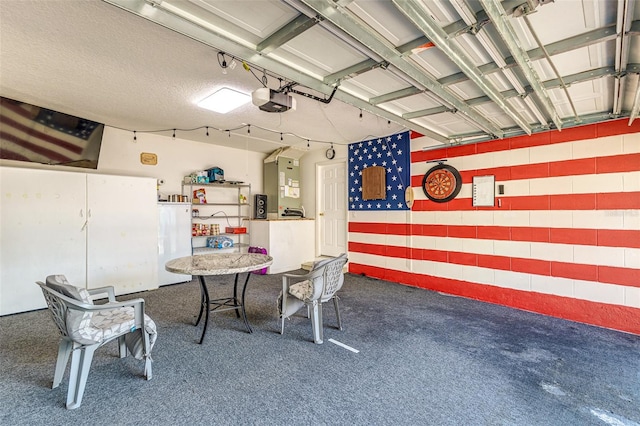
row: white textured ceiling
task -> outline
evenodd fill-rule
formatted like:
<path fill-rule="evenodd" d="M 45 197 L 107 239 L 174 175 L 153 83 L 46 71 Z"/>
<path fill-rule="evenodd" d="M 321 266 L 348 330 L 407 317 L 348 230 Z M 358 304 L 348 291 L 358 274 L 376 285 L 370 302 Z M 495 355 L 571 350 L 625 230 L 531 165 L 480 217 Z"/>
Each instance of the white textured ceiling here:
<path fill-rule="evenodd" d="M 633 0 L 563 0 L 541 5 L 525 18 L 515 18 L 509 12 L 518 5 L 533 6 L 537 0 L 478 1 L 358 0 L 173 0 L 167 1 L 117 0 L 56 1 L 0 0 L 0 95 L 132 131 L 177 130 L 178 137 L 243 148 L 249 137 L 249 149 L 267 153 L 282 145 L 321 146 L 322 142 L 344 144 L 409 128 L 434 137 L 434 144 L 468 142 L 630 116 L 636 100 L 640 57 L 637 20 L 640 13 Z M 263 112 L 251 104 L 225 115 L 203 110 L 195 103 L 224 85 L 249 93 L 260 87 L 265 68 L 269 88 L 280 88 L 276 74 L 297 83 L 294 89 L 327 100 L 335 83 L 339 85 L 335 98 L 328 104 L 296 94 L 297 110 L 279 114 Z M 513 54 L 483 7 L 496 3 L 519 47 L 533 56 L 529 77 L 513 61 Z M 247 62 L 254 74 L 239 66 L 223 75 L 216 56 L 220 49 Z M 428 37 L 420 21 L 425 20 L 446 36 L 442 42 Z M 412 51 L 405 44 L 432 40 L 436 45 Z M 295 34 L 272 43 L 281 27 Z M 548 49 L 552 64 L 542 54 L 535 36 Z M 307 25 L 304 31 L 296 32 L 295 19 Z M 359 64 L 369 64 L 369 70 L 355 71 Z M 530 77 L 535 76 L 541 91 L 531 93 L 536 83 Z M 480 74 L 483 86 L 469 78 Z M 186 131 L 209 125 L 209 138 L 205 129 Z M 553 109 L 544 108 L 545 95 Z M 567 87 L 565 92 L 554 66 Z M 447 48 L 459 53 L 455 59 Z"/>

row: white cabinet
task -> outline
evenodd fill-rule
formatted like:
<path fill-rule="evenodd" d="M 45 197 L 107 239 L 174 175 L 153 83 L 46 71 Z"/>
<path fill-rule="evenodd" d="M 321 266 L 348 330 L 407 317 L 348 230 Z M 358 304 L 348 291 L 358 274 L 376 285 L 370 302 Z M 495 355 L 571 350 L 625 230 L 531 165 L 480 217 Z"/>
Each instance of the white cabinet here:
<path fill-rule="evenodd" d="M 87 209 L 89 217 L 87 229 L 87 288 L 94 288 L 113 284 L 117 294 L 131 293 L 158 287 L 158 259 L 157 244 L 158 240 L 157 197 L 157 183 L 155 179 L 149 178 L 87 174 Z"/>
<path fill-rule="evenodd" d="M 273 262 L 267 273 L 273 274 L 300 269 L 303 263 L 315 260 L 315 221 L 311 219 L 284 219 L 280 220 L 251 220 L 252 238 L 252 244 L 267 249 L 267 254 L 273 258 Z"/>
<path fill-rule="evenodd" d="M 187 196 L 193 201 L 192 210 L 193 215 L 192 222 L 192 254 L 200 254 L 208 252 L 239 252 L 246 251 L 250 245 L 250 225 L 251 206 L 249 202 L 251 198 L 251 186 L 247 184 L 214 183 L 210 184 L 192 184 L 183 184 L 182 194 Z M 233 246 L 228 248 L 217 248 L 207 247 L 207 240 L 219 235 L 233 240 Z M 198 198 L 194 196 L 194 191 L 204 190 L 206 203 L 198 202 Z M 226 233 L 226 227 L 237 228 L 246 228 L 246 232 L 240 233 Z"/>
<path fill-rule="evenodd" d="M 0 167 L 0 315 L 22 312 L 45 307 L 45 300 L 35 282 L 53 274 L 64 274 L 74 285 L 90 288 L 113 284 L 118 295 L 157 287 L 157 220 L 155 179 L 96 175 L 86 173 Z"/>
<path fill-rule="evenodd" d="M 191 281 L 192 275 L 178 274 L 170 272 L 165 269 L 165 264 L 170 260 L 181 257 L 190 256 L 192 252 L 191 243 L 191 203 L 184 203 L 162 202 L 157 205 L 158 213 L 158 280 L 160 286 L 165 285 Z"/>

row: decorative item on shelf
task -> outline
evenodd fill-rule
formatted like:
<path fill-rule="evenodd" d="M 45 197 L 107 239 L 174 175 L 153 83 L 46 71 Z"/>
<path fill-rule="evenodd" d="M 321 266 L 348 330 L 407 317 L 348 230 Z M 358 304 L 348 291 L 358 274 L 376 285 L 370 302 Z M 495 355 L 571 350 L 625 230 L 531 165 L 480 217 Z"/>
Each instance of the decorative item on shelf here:
<path fill-rule="evenodd" d="M 211 168 L 206 170 L 207 176 L 209 180 L 209 182 L 213 182 L 220 183 L 224 182 L 224 170 L 218 167 L 213 167 Z"/>
<path fill-rule="evenodd" d="M 197 223 L 192 225 L 192 236 L 199 236 L 220 235 L 220 229 L 218 224 L 203 224 Z"/>
<path fill-rule="evenodd" d="M 206 192 L 205 188 L 200 188 L 193 191 L 193 203 L 205 204 L 207 203 L 206 198 Z"/>
<path fill-rule="evenodd" d="M 232 234 L 244 234 L 247 232 L 247 228 L 245 227 L 226 227 L 225 229 L 225 233 Z"/>
<path fill-rule="evenodd" d="M 192 209 L 192 217 L 199 217 L 199 210 L 197 209 Z"/>
<path fill-rule="evenodd" d="M 234 243 L 232 239 L 228 237 L 222 236 L 218 236 L 214 238 L 213 237 L 209 238 L 207 238 L 207 247 L 220 249 L 223 248 L 230 248 L 234 246 Z"/>

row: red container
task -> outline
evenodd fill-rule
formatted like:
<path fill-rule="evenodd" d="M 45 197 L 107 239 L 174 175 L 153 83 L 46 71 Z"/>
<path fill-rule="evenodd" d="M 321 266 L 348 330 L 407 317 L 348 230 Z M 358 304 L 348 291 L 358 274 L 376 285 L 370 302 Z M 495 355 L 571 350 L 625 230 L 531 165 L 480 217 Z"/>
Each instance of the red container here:
<path fill-rule="evenodd" d="M 225 233 L 234 234 L 242 234 L 246 233 L 247 230 L 246 227 L 226 227 L 225 229 Z"/>

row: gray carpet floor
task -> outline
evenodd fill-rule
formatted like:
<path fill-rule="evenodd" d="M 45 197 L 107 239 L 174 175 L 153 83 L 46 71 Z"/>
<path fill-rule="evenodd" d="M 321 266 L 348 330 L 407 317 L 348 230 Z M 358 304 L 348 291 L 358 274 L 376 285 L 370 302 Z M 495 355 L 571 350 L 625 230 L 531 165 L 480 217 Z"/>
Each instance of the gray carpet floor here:
<path fill-rule="evenodd" d="M 103 425 L 541 425 L 640 425 L 640 337 L 355 275 L 347 274 L 340 298 L 344 331 L 338 331 L 332 304 L 324 308 L 325 344 L 313 345 L 310 323 L 302 314 L 286 322 L 285 335 L 280 335 L 275 301 L 281 286 L 280 275 L 252 276 L 247 293 L 247 313 L 254 332 L 250 335 L 232 311 L 213 314 L 203 345 L 198 344 L 201 328 L 193 325 L 200 297 L 196 280 L 121 298 L 145 297 L 147 312 L 158 324 L 159 336 L 154 351 L 153 380 L 142 379 L 143 362 L 132 358 L 118 359 L 115 341 L 96 351 L 81 408 L 71 411 L 64 408 L 69 372 L 58 389 L 50 389 L 57 351 L 58 335 L 47 310 L 0 317 L 0 425 L 80 424 Z M 233 286 L 212 280 L 210 286 L 214 297 L 230 291 Z M 328 341 L 330 338 L 357 350 L 358 354 Z"/>

